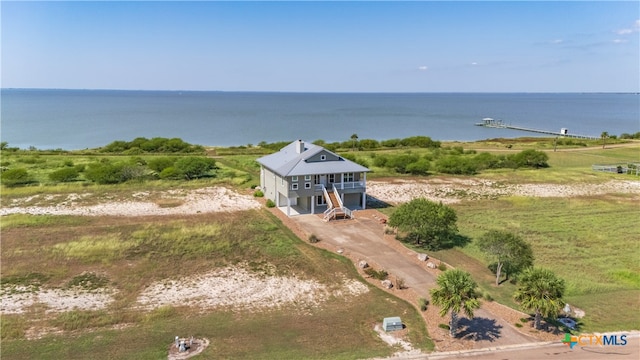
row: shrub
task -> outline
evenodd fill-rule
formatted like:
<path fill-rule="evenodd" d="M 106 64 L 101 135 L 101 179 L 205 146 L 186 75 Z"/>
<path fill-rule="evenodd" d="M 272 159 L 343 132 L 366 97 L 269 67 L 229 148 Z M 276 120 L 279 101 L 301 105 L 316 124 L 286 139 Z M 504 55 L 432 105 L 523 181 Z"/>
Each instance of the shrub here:
<path fill-rule="evenodd" d="M 316 235 L 312 234 L 311 234 L 308 239 L 310 243 L 316 243 L 320 241 L 317 237 Z"/>
<path fill-rule="evenodd" d="M 486 301 L 492 302 L 494 300 L 490 293 L 486 291 L 483 291 L 482 296 Z"/>
<path fill-rule="evenodd" d="M 438 268 L 438 270 L 442 271 L 446 271 L 447 269 L 447 265 L 442 262 L 440 262 L 437 268 Z"/>
<path fill-rule="evenodd" d="M 99 184 L 113 184 L 120 183 L 125 181 L 122 171 L 124 166 L 123 164 L 112 164 L 108 162 L 102 162 L 98 163 L 93 163 L 89 165 L 85 172 L 85 177 L 89 180 L 95 182 Z"/>
<path fill-rule="evenodd" d="M 514 325 L 519 328 L 522 328 L 524 326 L 520 323 L 515 323 Z"/>
<path fill-rule="evenodd" d="M 427 299 L 423 298 L 419 298 L 418 303 L 421 311 L 423 311 L 423 312 L 427 310 L 429 303 L 429 302 Z"/>
<path fill-rule="evenodd" d="M 276 204 L 272 201 L 274 200 L 269 199 L 266 201 L 266 205 L 268 208 L 272 208 L 276 206 Z"/>
<path fill-rule="evenodd" d="M 33 179 L 26 169 L 22 168 L 15 168 L 13 169 L 9 169 L 1 173 L 1 182 L 6 186 L 10 187 L 28 184 L 33 182 Z"/>
<path fill-rule="evenodd" d="M 163 171 L 163 170 L 167 168 L 172 167 L 176 160 L 176 158 L 170 157 L 158 157 L 160 158 L 155 158 L 151 160 L 149 160 L 148 165 L 149 168 L 159 173 Z"/>
<path fill-rule="evenodd" d="M 478 166 L 472 159 L 458 155 L 450 155 L 439 159 L 436 162 L 436 168 L 438 172 L 450 174 L 463 175 L 472 175 L 477 173 Z"/>
<path fill-rule="evenodd" d="M 386 280 L 388 276 L 388 273 L 384 270 L 377 271 L 371 267 L 364 269 L 365 274 L 366 274 L 371 277 L 380 280 Z"/>
<path fill-rule="evenodd" d="M 264 193 L 260 190 L 256 190 L 253 195 L 255 197 L 263 197 L 264 195 Z"/>
<path fill-rule="evenodd" d="M 172 166 L 171 166 L 164 169 L 160 172 L 159 177 L 162 179 L 180 179 L 183 175 Z"/>
<path fill-rule="evenodd" d="M 74 167 L 67 167 L 55 171 L 49 174 L 48 176 L 51 181 L 60 182 L 69 182 L 77 180 L 79 174 L 78 170 Z"/>
<path fill-rule="evenodd" d="M 210 158 L 204 157 L 185 157 L 181 158 L 175 162 L 174 166 L 176 170 L 183 174 L 186 179 L 192 179 L 201 177 L 205 175 L 209 171 L 215 168 L 215 160 Z"/>
<path fill-rule="evenodd" d="M 510 157 L 519 167 L 523 167 L 540 168 L 548 167 L 548 155 L 543 152 L 531 149 L 529 149 L 521 152 Z"/>
<path fill-rule="evenodd" d="M 437 326 L 442 329 L 448 330 L 450 329 L 449 325 L 445 324 L 442 324 L 442 323 Z"/>

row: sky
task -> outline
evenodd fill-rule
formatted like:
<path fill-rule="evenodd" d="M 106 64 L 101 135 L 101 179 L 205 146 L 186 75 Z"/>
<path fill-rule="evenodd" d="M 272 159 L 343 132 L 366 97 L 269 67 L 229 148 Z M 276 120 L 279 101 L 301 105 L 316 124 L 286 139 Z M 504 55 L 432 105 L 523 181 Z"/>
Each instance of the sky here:
<path fill-rule="evenodd" d="M 143 1 L 121 2 L 30 2 L 0 2 L 1 20 L 1 88 L 24 88 L 318 92 L 640 92 L 640 1 L 525 1 L 301 2 L 157 2 Z"/>

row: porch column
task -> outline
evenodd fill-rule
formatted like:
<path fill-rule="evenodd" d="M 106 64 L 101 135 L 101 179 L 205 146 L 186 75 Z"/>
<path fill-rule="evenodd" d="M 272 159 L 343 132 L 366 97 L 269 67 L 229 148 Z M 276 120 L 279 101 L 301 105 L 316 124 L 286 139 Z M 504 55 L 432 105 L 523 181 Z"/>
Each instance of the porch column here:
<path fill-rule="evenodd" d="M 366 208 L 366 192 L 363 192 L 362 195 L 362 209 L 365 210 Z"/>
<path fill-rule="evenodd" d="M 279 202 L 280 196 L 280 192 L 276 190 L 276 197 L 275 195 L 276 201 L 276 207 L 280 207 L 280 200 Z"/>
<path fill-rule="evenodd" d="M 343 190 L 344 188 L 344 173 L 341 173 L 341 185 L 340 189 Z"/>
<path fill-rule="evenodd" d="M 287 198 L 287 216 L 290 217 L 290 200 L 291 199 Z"/>
<path fill-rule="evenodd" d="M 315 200 L 316 199 L 315 195 L 314 195 L 310 197 L 311 205 L 311 214 L 312 214 L 316 213 L 314 212 Z"/>

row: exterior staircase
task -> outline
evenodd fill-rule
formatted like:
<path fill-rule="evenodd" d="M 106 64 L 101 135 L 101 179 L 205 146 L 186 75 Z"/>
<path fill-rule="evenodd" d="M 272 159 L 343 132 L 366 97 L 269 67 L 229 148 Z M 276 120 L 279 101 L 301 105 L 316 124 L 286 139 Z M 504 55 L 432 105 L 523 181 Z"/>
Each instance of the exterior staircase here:
<path fill-rule="evenodd" d="M 334 187 L 332 191 L 327 191 L 323 188 L 324 195 L 327 200 L 328 209 L 324 213 L 323 221 L 328 221 L 334 219 L 349 219 L 353 218 L 353 214 L 349 209 L 344 206 L 338 192 Z"/>

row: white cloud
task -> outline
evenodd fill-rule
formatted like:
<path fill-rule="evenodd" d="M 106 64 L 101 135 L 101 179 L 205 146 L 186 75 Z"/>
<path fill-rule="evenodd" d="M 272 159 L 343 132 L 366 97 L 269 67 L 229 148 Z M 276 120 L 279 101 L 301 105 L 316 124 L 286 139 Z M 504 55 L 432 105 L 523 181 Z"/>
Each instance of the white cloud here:
<path fill-rule="evenodd" d="M 625 39 L 614 39 L 613 42 L 614 43 L 618 44 L 622 43 L 626 43 L 629 41 Z"/>
<path fill-rule="evenodd" d="M 635 32 L 640 32 L 640 19 L 639 19 L 635 21 L 631 28 L 630 28 L 621 29 L 615 32 L 619 35 L 626 35 L 631 34 Z"/>
<path fill-rule="evenodd" d="M 429 67 L 422 65 L 424 66 L 420 66 L 419 65 L 418 70 L 422 71 L 426 71 L 428 68 Z"/>
<path fill-rule="evenodd" d="M 551 43 L 554 44 L 560 44 L 564 42 L 564 40 L 560 39 L 554 39 L 556 40 L 552 40 Z"/>

